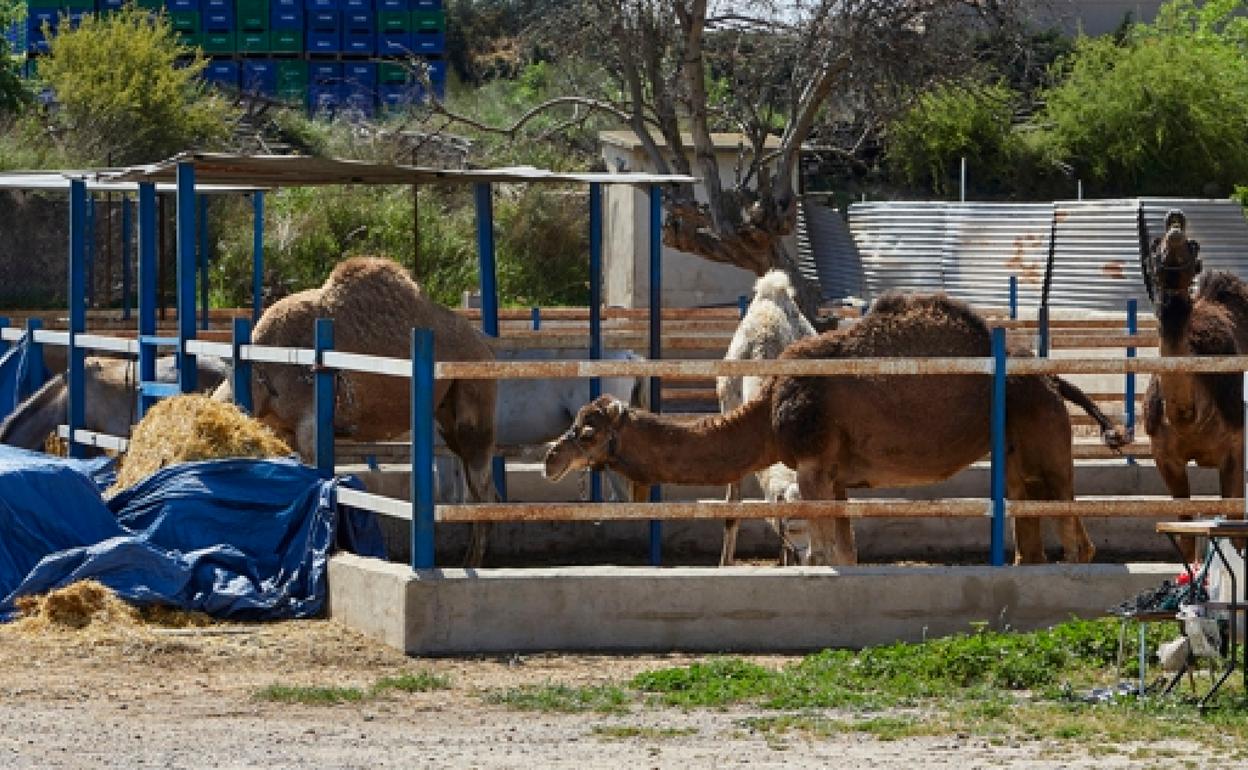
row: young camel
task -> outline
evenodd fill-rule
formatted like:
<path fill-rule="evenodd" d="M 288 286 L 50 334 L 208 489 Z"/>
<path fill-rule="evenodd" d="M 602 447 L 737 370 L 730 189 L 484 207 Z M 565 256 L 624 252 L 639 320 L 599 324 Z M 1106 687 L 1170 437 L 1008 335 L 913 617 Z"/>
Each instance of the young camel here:
<path fill-rule="evenodd" d="M 761 360 L 777 358 L 791 343 L 817 333 L 797 305 L 791 280 L 785 271 L 773 270 L 755 282 L 754 296 L 730 343 L 724 360 Z M 769 520 L 782 540 L 781 564 L 788 563 L 790 555 L 797 563 L 806 564 L 810 562 L 810 546 L 806 522 L 802 520 Z M 795 473 L 780 462 L 754 473 L 765 499 L 770 502 L 798 500 Z M 756 396 L 764 380 L 760 376 L 743 377 L 718 377 L 716 387 L 721 413 L 727 415 Z M 720 566 L 733 565 L 740 524 L 740 519 L 725 519 Z M 727 498 L 729 502 L 741 500 L 742 479 L 728 485 Z"/>
<path fill-rule="evenodd" d="M 1189 462 L 1218 469 L 1222 498 L 1242 498 L 1244 486 L 1244 412 L 1239 373 L 1195 374 L 1176 372 L 1154 375 L 1147 390 L 1143 420 L 1151 442 L 1151 454 L 1167 488 L 1175 499 L 1191 497 L 1186 468 Z M 1202 277 L 1193 302 L 1190 288 L 1201 268 L 1198 243 L 1186 238 L 1186 217 L 1178 210 L 1167 214 L 1165 237 L 1155 238 L 1143 262 L 1146 286 L 1156 305 L 1160 337 L 1159 352 L 1162 356 L 1233 355 L 1248 353 L 1248 284 L 1232 274 L 1217 271 Z M 1180 547 L 1189 562 L 1195 560 L 1195 538 L 1180 538 Z"/>
<path fill-rule="evenodd" d="M 434 354 L 437 361 L 493 360 L 493 352 L 471 323 L 432 301 L 398 264 L 388 259 L 358 257 L 339 262 L 321 287 L 284 297 L 265 311 L 255 328 L 252 341 L 257 345 L 312 348 L 315 318 L 333 318 L 336 350 L 402 358 L 410 357 L 411 331 L 413 327 L 432 328 L 435 336 Z M 437 380 L 434 392 L 435 418 L 446 444 L 462 461 L 470 498 L 475 502 L 496 500 L 490 464 L 494 448 L 496 383 L 492 380 Z M 394 439 L 410 430 L 410 382 L 404 378 L 345 371 L 338 379 L 334 432 L 361 442 Z M 308 370 L 286 365 L 256 363 L 253 368 L 252 396 L 255 416 L 270 426 L 308 461 L 314 456 L 315 418 L 312 375 Z M 475 524 L 465 563 L 479 567 L 484 557 L 487 524 Z M 229 397 L 228 382 L 218 389 L 216 398 Z"/>
<path fill-rule="evenodd" d="M 989 452 L 991 380 L 981 374 L 900 376 L 776 377 L 767 380 L 759 396 L 732 413 L 683 424 L 630 408 L 614 399 L 603 397 L 583 407 L 567 432 L 548 452 L 544 473 L 552 480 L 581 467 L 610 467 L 640 483 L 726 484 L 779 461 L 796 470 L 802 500 L 845 499 L 848 489 L 926 484 L 944 480 Z M 991 346 L 989 327 L 968 305 L 945 296 L 889 294 L 880 299 L 873 311 L 855 326 L 799 341 L 785 350 L 781 358 L 936 357 L 989 357 Z M 1100 423 L 1106 444 L 1120 447 L 1127 439 L 1078 388 L 1054 376 L 1020 376 L 1007 379 L 1006 493 L 1012 499 L 1073 500 L 1073 465 L 1070 422 L 1063 398 L 1078 404 Z M 852 526 L 846 517 L 810 519 L 813 540 L 824 563 L 853 564 L 858 560 Z M 1077 517 L 1058 517 L 1065 561 L 1090 562 L 1095 550 Z M 1037 518 L 1015 520 L 1016 563 L 1040 563 L 1046 559 Z"/>

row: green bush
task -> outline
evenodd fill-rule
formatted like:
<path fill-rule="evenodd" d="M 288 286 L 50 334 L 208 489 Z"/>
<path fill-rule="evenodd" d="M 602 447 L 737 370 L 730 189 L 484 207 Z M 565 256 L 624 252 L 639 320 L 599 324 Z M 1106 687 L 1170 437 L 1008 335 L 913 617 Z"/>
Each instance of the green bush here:
<path fill-rule="evenodd" d="M 201 52 L 181 45 L 165 14 L 151 16 L 150 11 L 129 6 L 118 13 L 100 16 L 85 13 L 79 27 L 56 35 L 49 42 L 50 55 L 40 61 L 39 77 L 54 90 L 58 105 L 50 117 L 56 134 L 61 137 L 71 163 L 122 165 L 157 160 L 187 149 L 211 147 L 227 138 L 233 111 L 222 100 L 206 92 L 198 76 L 207 64 Z"/>

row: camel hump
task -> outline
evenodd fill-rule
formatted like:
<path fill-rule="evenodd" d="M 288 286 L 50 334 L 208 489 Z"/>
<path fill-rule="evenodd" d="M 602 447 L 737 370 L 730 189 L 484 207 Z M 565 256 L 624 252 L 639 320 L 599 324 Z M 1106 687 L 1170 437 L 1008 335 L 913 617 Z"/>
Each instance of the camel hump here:
<path fill-rule="evenodd" d="M 784 270 L 771 270 L 755 282 L 754 289 L 756 298 L 766 298 L 778 303 L 788 300 L 795 300 L 796 292 L 789 275 Z"/>
<path fill-rule="evenodd" d="M 391 285 L 398 290 L 408 292 L 420 292 L 420 288 L 412 279 L 404 268 L 393 260 L 379 257 L 353 257 L 337 263 L 326 280 L 324 287 L 327 292 L 338 286 L 343 292 L 349 292 L 355 287 L 361 285 L 371 286 L 370 291 L 376 291 L 378 286 Z"/>

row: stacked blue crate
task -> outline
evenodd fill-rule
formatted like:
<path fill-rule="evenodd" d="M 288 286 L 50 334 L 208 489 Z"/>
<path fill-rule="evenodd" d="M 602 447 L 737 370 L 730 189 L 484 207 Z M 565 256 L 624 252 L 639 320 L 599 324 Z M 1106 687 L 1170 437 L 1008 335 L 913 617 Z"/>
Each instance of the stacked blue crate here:
<path fill-rule="evenodd" d="M 330 55 L 337 55 L 342 48 L 341 13 L 339 0 L 305 0 L 305 33 L 306 49 L 309 54 Z"/>
<path fill-rule="evenodd" d="M 344 54 L 359 56 L 374 56 L 377 50 L 375 13 L 372 8 L 371 0 L 343 0 L 343 32 L 342 49 Z"/>
<path fill-rule="evenodd" d="M 343 64 L 343 82 L 341 94 L 343 105 L 369 116 L 375 115 L 375 107 L 377 100 L 377 65 L 370 61 L 352 61 Z"/>
<path fill-rule="evenodd" d="M 311 113 L 334 112 L 342 106 L 343 81 L 342 63 L 334 61 L 314 61 L 309 62 L 308 75 L 308 108 Z"/>
<path fill-rule="evenodd" d="M 224 87 L 228 89 L 238 89 L 240 84 L 240 70 L 238 62 L 230 59 L 212 59 L 208 64 L 203 73 L 203 77 L 206 82 Z"/>
<path fill-rule="evenodd" d="M 263 58 L 243 59 L 241 71 L 241 87 L 244 92 L 258 94 L 270 97 L 277 97 L 277 81 L 276 62 L 271 59 Z"/>
<path fill-rule="evenodd" d="M 27 42 L 27 50 L 31 53 L 48 53 L 48 44 L 44 34 L 44 26 L 47 25 L 48 34 L 54 34 L 59 23 L 60 8 L 54 7 L 37 7 L 33 6 L 28 9 L 26 22 Z"/>
<path fill-rule="evenodd" d="M 231 33 L 235 31 L 235 8 L 233 0 L 201 0 L 201 28 L 204 32 L 219 33 Z"/>

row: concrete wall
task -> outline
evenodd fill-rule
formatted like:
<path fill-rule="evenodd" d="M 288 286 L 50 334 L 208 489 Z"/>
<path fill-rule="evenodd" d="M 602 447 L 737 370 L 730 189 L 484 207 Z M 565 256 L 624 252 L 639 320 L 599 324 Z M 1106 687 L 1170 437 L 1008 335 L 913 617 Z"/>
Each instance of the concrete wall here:
<path fill-rule="evenodd" d="M 1012 568 L 966 567 L 917 568 L 913 567 L 664 569 L 605 567 L 514 570 L 432 570 L 415 573 L 405 568 L 347 554 L 332 558 L 329 573 L 331 617 L 413 655 L 548 651 L 794 651 L 884 644 L 968 632 L 972 623 L 987 622 L 991 627 L 1031 630 L 1078 617 L 1101 617 L 1110 608 L 1175 574 L 1176 565 L 1097 565 Z"/>

